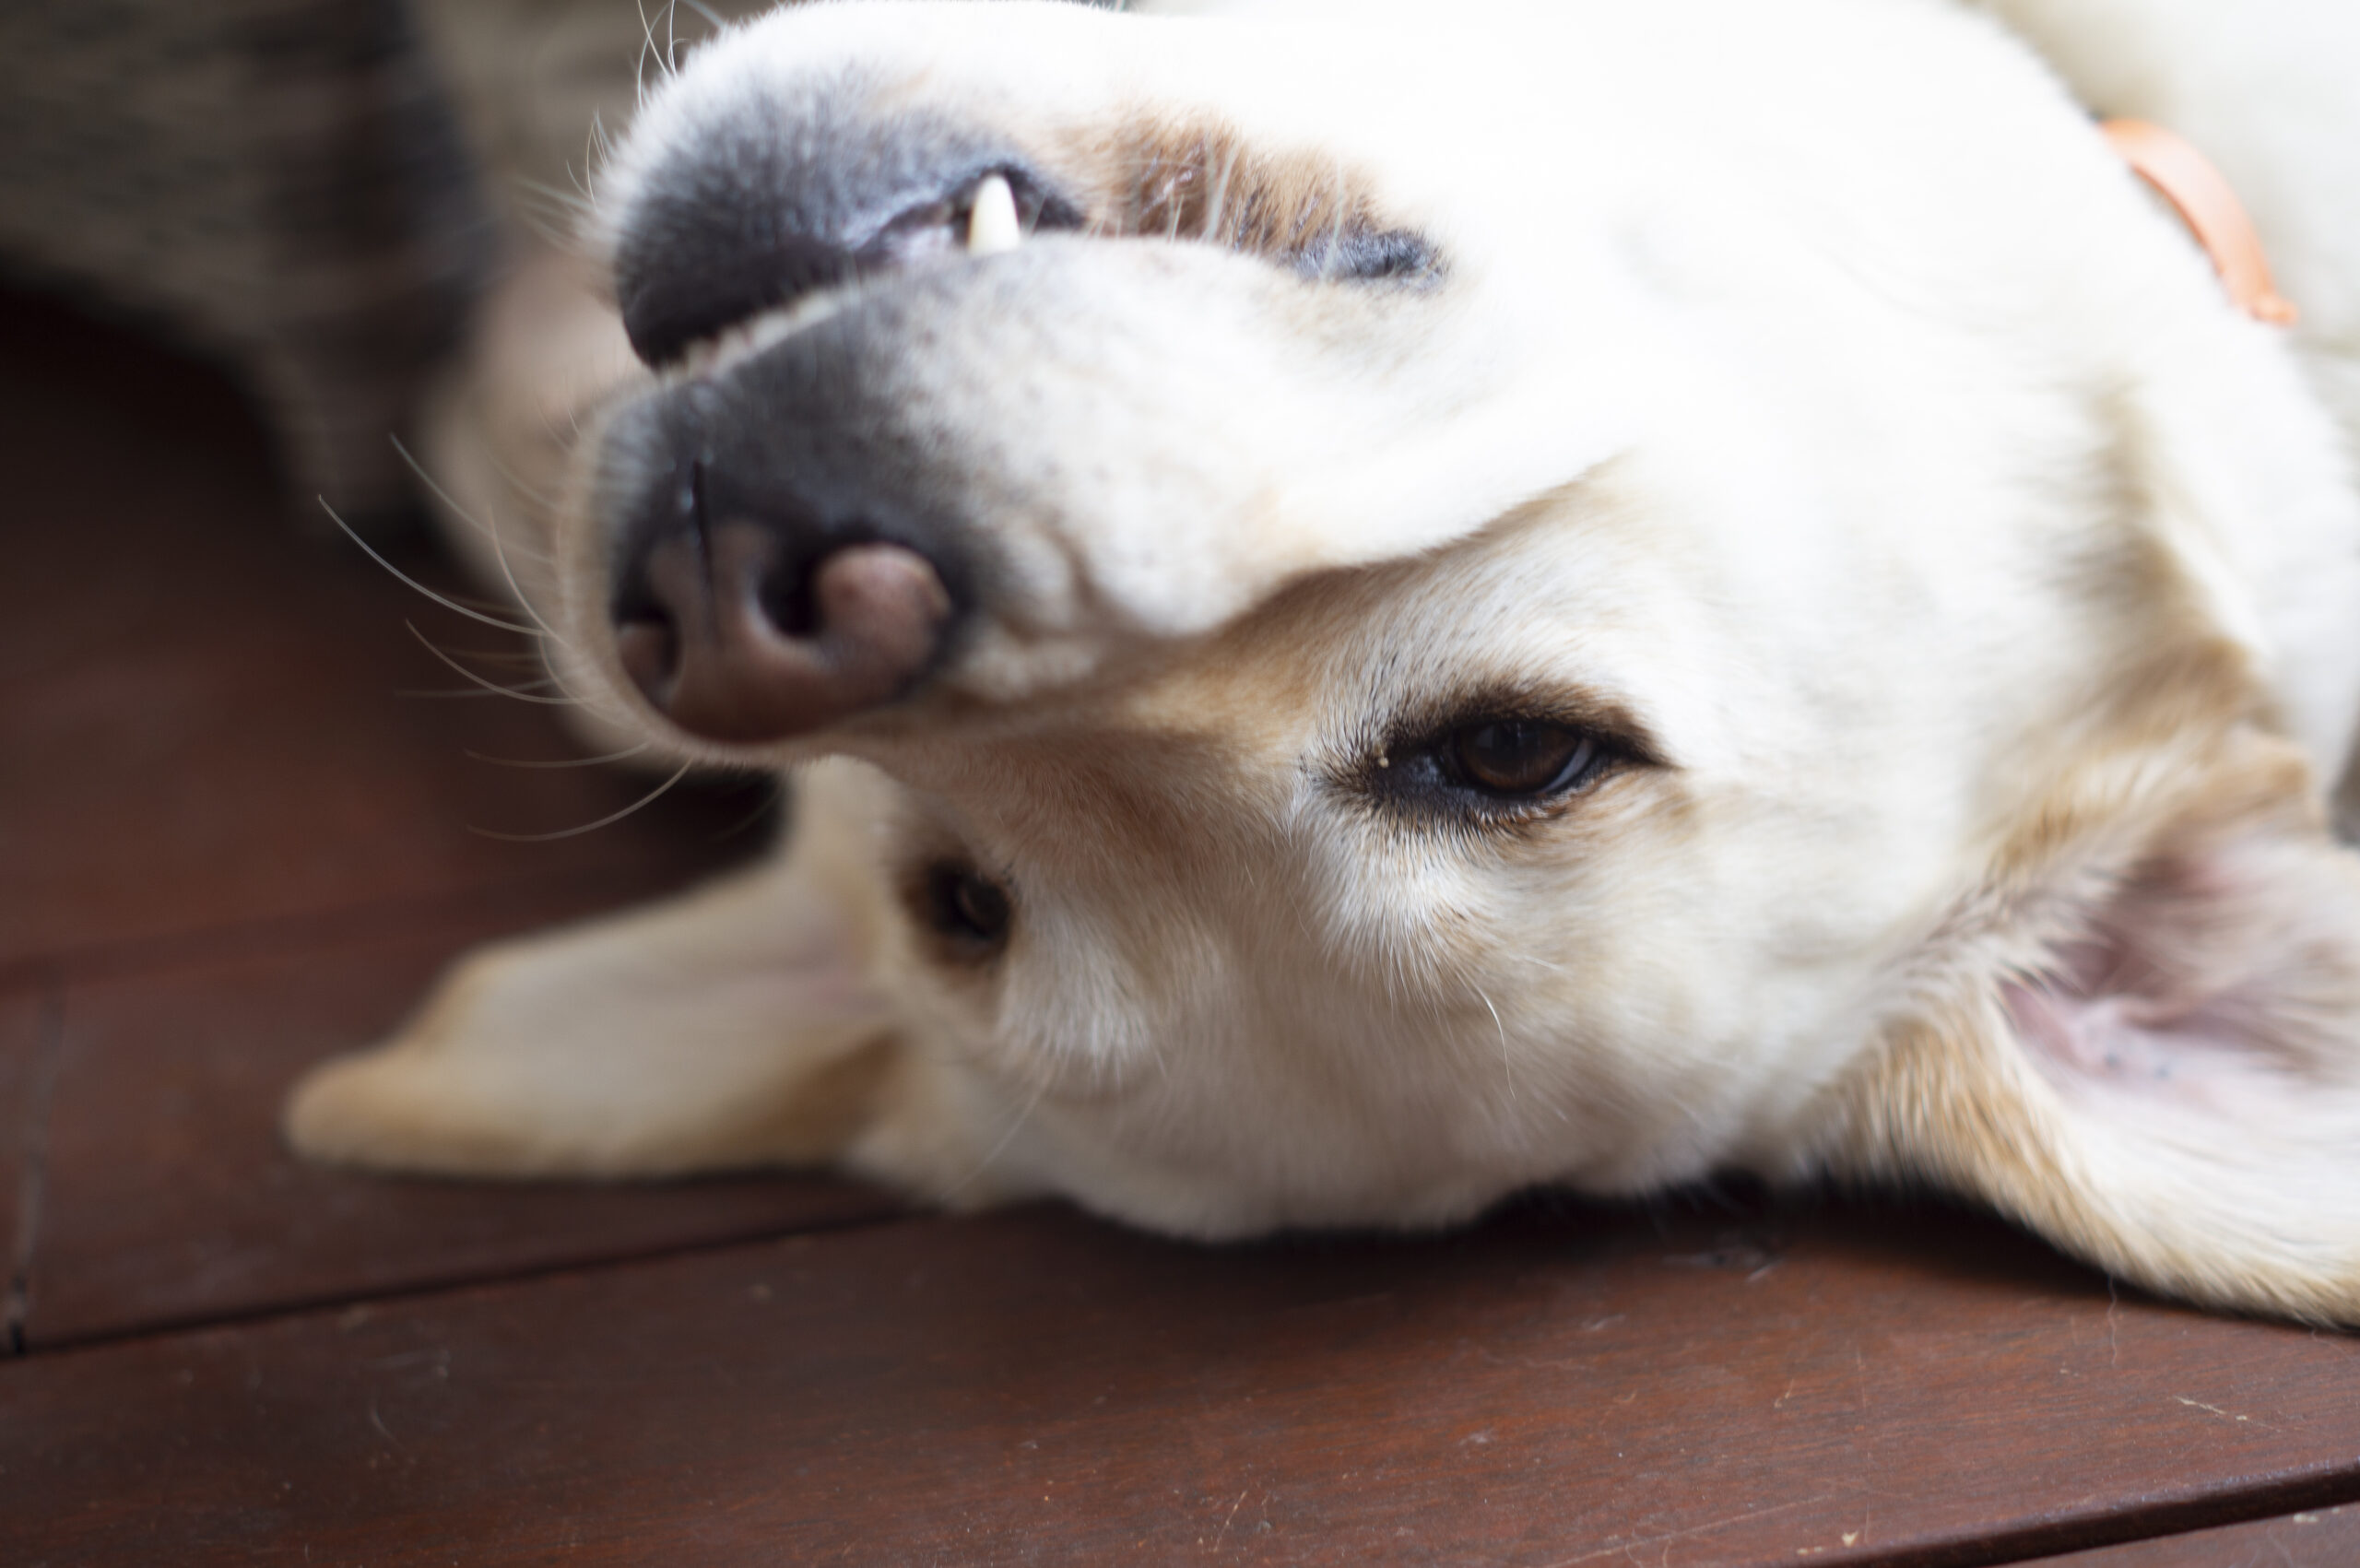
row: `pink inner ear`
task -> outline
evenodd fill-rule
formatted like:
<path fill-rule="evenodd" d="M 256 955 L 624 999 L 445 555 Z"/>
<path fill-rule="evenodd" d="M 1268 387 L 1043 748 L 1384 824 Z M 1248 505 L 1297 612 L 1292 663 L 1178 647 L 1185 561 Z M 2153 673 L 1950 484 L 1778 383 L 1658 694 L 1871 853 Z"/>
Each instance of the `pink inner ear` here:
<path fill-rule="evenodd" d="M 2236 1119 L 2303 1114 L 2303 1099 L 2350 1077 L 2349 1046 L 2330 1043 L 2350 1024 L 2353 906 L 2341 885 L 2317 882 L 2298 858 L 2249 840 L 2152 862 L 2118 887 L 2085 938 L 2059 946 L 2048 973 L 2003 985 L 2003 1003 L 2033 1060 L 2061 1091 L 2126 1106 L 2169 1105 Z"/>
<path fill-rule="evenodd" d="M 2259 1052 L 2201 1009 L 2175 1018 L 2155 1001 L 2132 995 L 2079 995 L 2068 990 L 2011 983 L 2002 991 L 2008 1010 L 2036 1061 L 2062 1090 L 2094 1091 L 2108 1099 L 2161 1101 L 2216 1114 L 2239 1114 L 2260 1109 L 2260 1098 L 2281 1096 L 2296 1085 L 2265 1048 Z"/>

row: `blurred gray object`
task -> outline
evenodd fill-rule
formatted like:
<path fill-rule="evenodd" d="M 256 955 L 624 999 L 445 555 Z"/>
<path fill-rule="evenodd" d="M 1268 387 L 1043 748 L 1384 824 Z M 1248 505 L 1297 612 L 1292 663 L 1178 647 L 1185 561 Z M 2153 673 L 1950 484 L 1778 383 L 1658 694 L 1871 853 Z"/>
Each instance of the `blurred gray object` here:
<path fill-rule="evenodd" d="M 315 493 L 357 521 L 396 516 L 414 501 L 413 481 L 388 436 L 412 432 L 434 395 L 446 401 L 487 294 L 558 249 L 595 159 L 597 131 L 617 132 L 635 103 L 639 76 L 710 31 L 710 18 L 749 14 L 761 5 L 639 6 L 635 0 L 84 0 L 0 6 L 0 277 L 71 293 L 99 312 L 128 318 L 229 364 L 246 383 L 276 432 L 293 501 L 311 516 Z"/>
<path fill-rule="evenodd" d="M 387 436 L 404 428 L 423 383 L 456 340 L 493 254 L 494 236 L 463 139 L 410 8 L 400 0 L 81 0 L 0 8 L 0 270 L 22 281 L 67 290 L 102 311 L 136 319 L 231 365 L 249 384 L 277 431 L 292 489 L 306 503 L 315 491 L 356 516 L 386 515 L 406 501 L 406 477 Z"/>

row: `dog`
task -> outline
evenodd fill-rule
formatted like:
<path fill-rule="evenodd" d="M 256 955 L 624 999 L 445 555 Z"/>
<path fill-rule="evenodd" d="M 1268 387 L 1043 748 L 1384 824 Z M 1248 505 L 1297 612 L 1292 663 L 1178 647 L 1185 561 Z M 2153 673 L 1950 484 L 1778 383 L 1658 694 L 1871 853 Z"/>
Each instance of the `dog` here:
<path fill-rule="evenodd" d="M 668 903 L 477 952 L 389 1044 L 315 1070 L 289 1104 L 293 1146 L 324 1161 L 482 1176 L 648 1176 L 776 1163 L 832 1164 L 960 1208 L 1049 1194 L 1156 1232 L 1218 1240 L 1294 1227 L 1444 1227 L 1536 1185 L 1630 1196 L 1739 1168 L 1777 1182 L 1921 1183 L 1991 1206 L 2111 1274 L 2215 1309 L 2360 1322 L 2360 862 L 2331 832 L 2359 714 L 2360 16 L 2333 0 L 1726 0 L 1080 6 L 894 0 L 808 6 L 725 31 L 653 93 L 598 184 L 595 234 L 638 366 L 585 425 L 560 513 L 554 640 L 572 683 L 676 760 L 795 771 L 795 828 L 764 865 Z M 2156 122 L 2205 150 L 2246 201 L 2301 324 L 2241 312 L 2199 245 L 2099 134 L 2097 113 Z"/>

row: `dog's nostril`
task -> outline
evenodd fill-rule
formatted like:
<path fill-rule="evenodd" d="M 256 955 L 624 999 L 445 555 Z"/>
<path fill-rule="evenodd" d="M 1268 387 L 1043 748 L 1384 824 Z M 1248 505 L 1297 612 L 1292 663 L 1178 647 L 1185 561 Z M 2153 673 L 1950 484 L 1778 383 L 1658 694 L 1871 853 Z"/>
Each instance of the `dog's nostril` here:
<path fill-rule="evenodd" d="M 898 698 L 932 666 L 952 616 L 953 603 L 934 563 L 909 547 L 875 541 L 844 544 L 809 561 L 788 557 L 789 530 L 735 518 L 702 532 L 676 532 L 655 540 L 637 560 L 615 614 L 618 655 L 629 678 L 649 702 L 682 729 L 710 740 L 746 744 L 785 740 L 825 726 Z"/>
<path fill-rule="evenodd" d="M 788 638 L 808 638 L 817 635 L 821 628 L 813 575 L 773 572 L 766 577 L 757 592 L 761 611 L 778 631 Z"/>
<path fill-rule="evenodd" d="M 643 612 L 617 622 L 617 652 L 626 674 L 649 702 L 660 710 L 667 708 L 678 677 L 680 650 L 678 629 L 667 615 Z"/>

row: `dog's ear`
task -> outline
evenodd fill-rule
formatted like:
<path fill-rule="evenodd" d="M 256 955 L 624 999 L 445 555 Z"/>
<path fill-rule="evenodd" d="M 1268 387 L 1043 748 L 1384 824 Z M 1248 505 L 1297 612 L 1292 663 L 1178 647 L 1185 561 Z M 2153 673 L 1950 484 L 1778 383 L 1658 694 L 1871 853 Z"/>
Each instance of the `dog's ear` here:
<path fill-rule="evenodd" d="M 818 1164 L 836 1158 L 875 1121 L 900 1062 L 895 1020 L 869 973 L 886 912 L 865 862 L 867 818 L 883 782 L 850 763 L 811 769 L 797 796 L 796 832 L 783 854 L 751 870 L 656 906 L 478 950 L 453 970 L 418 1016 L 384 1046 L 322 1065 L 295 1088 L 285 1116 L 289 1142 L 310 1158 L 388 1169 L 473 1175 L 644 1176 L 774 1163 Z"/>
<path fill-rule="evenodd" d="M 2012 837 L 1978 895 L 1957 910 L 1912 980 L 1921 997 L 1891 1030 L 1878 1056 L 1843 1086 L 1822 1154 L 1838 1173 L 1928 1181 L 1979 1197 L 2119 1278 L 2212 1305 L 2339 1324 L 2360 1323 L 2360 858 L 2329 838 L 2305 763 L 2282 744 L 2237 725 L 2197 744 L 2085 767 Z"/>

